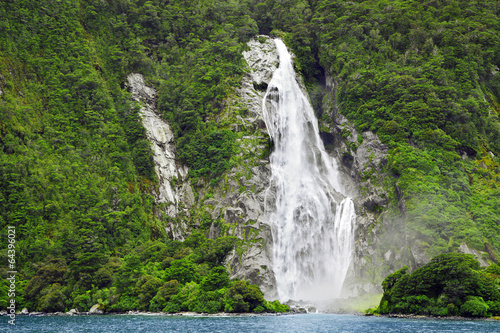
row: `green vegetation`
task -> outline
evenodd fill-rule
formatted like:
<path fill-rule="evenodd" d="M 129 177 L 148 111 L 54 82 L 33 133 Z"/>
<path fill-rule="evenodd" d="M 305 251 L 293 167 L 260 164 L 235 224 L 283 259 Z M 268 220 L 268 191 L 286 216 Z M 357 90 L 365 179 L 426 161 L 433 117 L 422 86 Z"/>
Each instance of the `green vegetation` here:
<path fill-rule="evenodd" d="M 390 150 L 385 171 L 384 185 L 390 193 L 392 206 L 397 209 L 400 197 L 404 199 L 406 214 L 394 211 L 385 216 L 402 224 L 398 233 L 407 233 L 410 239 L 418 239 L 431 257 L 440 253 L 457 250 L 462 242 L 481 251 L 488 249 L 494 259 L 500 246 L 498 218 L 500 214 L 499 162 L 500 150 L 500 128 L 498 100 L 500 96 L 500 77 L 497 73 L 500 62 L 500 8 L 497 1 L 378 1 L 318 1 L 310 24 L 319 41 L 318 61 L 337 81 L 336 101 L 341 112 L 354 123 L 359 132 L 368 130 L 376 132 Z"/>
<path fill-rule="evenodd" d="M 133 309 L 164 309 L 170 298 L 195 286 L 210 286 L 212 282 L 202 280 L 212 273 L 213 266 L 221 265 L 226 255 L 225 239 L 180 245 L 168 239 L 164 231 L 169 220 L 154 201 L 151 191 L 157 184 L 150 147 L 138 115 L 139 105 L 133 104 L 123 84 L 130 72 L 144 73 L 149 85 L 157 87 L 159 112 L 170 122 L 175 133 L 179 161 L 189 165 L 191 178 L 204 177 L 214 180 L 231 167 L 236 135 L 230 131 L 227 123 L 218 123 L 217 117 L 234 88 L 240 82 L 244 67 L 242 53 L 249 38 L 258 32 L 257 25 L 247 14 L 247 7 L 237 2 L 187 1 L 99 1 L 95 0 L 39 1 L 12 0 L 3 2 L 0 11 L 0 228 L 5 235 L 7 225 L 16 227 L 16 268 L 18 272 L 18 308 L 26 306 L 31 310 L 59 311 L 75 307 L 84 311 L 97 302 L 110 311 Z M 195 306 L 200 311 L 229 310 L 282 311 L 279 306 L 263 302 L 261 292 L 248 285 L 249 290 L 231 291 L 235 281 L 211 290 L 199 289 L 196 295 L 205 300 Z M 198 211 L 185 221 L 191 229 L 207 233 L 210 223 L 197 224 Z M 7 262 L 7 238 L 2 238 L 0 254 L 3 262 Z M 199 247 L 207 251 L 195 258 L 189 255 Z M 6 284 L 2 281 L 0 295 L 6 295 Z"/>
<path fill-rule="evenodd" d="M 440 316 L 450 316 L 457 315 L 469 317 L 477 317 L 498 316 L 500 312 L 500 275 L 500 268 L 497 264 L 493 264 L 483 269 L 480 268 L 479 263 L 472 255 L 455 253 L 447 253 L 436 256 L 429 263 L 410 274 L 406 273 L 409 268 L 405 267 L 388 276 L 384 281 L 382 285 L 384 292 L 378 308 L 369 312 L 377 314 L 388 314 L 392 313 Z"/>
<path fill-rule="evenodd" d="M 93 0 L 43 1 L 9 0 L 0 5 L 0 231 L 6 235 L 7 224 L 16 227 L 16 262 L 19 305 L 50 312 L 77 307 L 82 311 L 97 303 L 110 312 L 131 309 L 178 311 L 283 311 L 281 304 L 265 302 L 258 290 L 242 281 L 228 281 L 221 264 L 235 241 L 229 238 L 206 240 L 212 218 L 194 206 L 189 215 L 180 217 L 195 234 L 184 243 L 174 242 L 163 232 L 170 221 L 150 193 L 158 186 L 150 148 L 138 115 L 139 105 L 132 103 L 124 85 L 128 73 L 142 73 L 158 93 L 157 108 L 174 130 L 178 160 L 188 166 L 193 185 L 200 177 L 211 187 L 228 180 L 228 170 L 243 163 L 237 134 L 231 131 L 229 117 L 223 115 L 246 68 L 241 54 L 249 38 L 259 33 L 281 36 L 296 55 L 296 67 L 304 78 L 319 118 L 328 122 L 321 106 L 327 103 L 322 85 L 326 71 L 337 81 L 335 103 L 359 131 L 375 131 L 390 148 L 383 185 L 390 193 L 392 210 L 385 216 L 401 221 L 399 232 L 417 240 L 430 255 L 456 250 L 463 243 L 485 252 L 495 262 L 500 246 L 500 120 L 500 26 L 498 1 L 409 1 L 231 0 L 151 0 Z M 493 313 L 490 297 L 472 294 L 460 299 L 460 310 L 471 315 Z M 0 240 L 0 257 L 7 262 L 7 237 Z M 260 157 L 265 158 L 273 146 L 264 137 L 261 141 L 270 148 Z M 404 217 L 395 209 L 401 201 L 405 206 Z M 6 295 L 6 281 L 1 281 L 0 295 Z"/>
<path fill-rule="evenodd" d="M 68 265 L 63 258 L 52 258 L 42 265 L 24 288 L 24 300 L 23 305 L 33 310 L 47 312 L 62 311 L 72 308 L 87 311 L 95 304 L 99 304 L 101 309 L 110 312 L 120 312 L 131 310 L 177 312 L 182 311 L 191 311 L 207 313 L 225 312 L 282 312 L 289 311 L 288 307 L 277 302 L 267 302 L 258 287 L 239 280 L 231 281 L 225 268 L 219 265 L 238 240 L 233 237 L 221 237 L 216 240 L 207 239 L 201 234 L 195 233 L 184 242 L 174 241 L 163 242 L 157 241 L 150 241 L 137 247 L 122 258 L 111 257 L 98 254 L 82 256 Z"/>

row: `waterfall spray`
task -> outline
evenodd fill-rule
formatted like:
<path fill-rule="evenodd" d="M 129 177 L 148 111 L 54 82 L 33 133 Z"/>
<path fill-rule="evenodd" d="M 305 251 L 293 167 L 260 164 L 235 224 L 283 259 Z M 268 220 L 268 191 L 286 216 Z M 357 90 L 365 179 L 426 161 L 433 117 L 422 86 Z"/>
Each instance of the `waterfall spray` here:
<path fill-rule="evenodd" d="M 285 301 L 289 299 L 315 301 L 329 300 L 339 297 L 351 259 L 354 239 L 354 223 L 356 217 L 352 200 L 345 195 L 345 191 L 339 179 L 338 167 L 335 160 L 327 154 L 319 135 L 318 123 L 308 99 L 300 88 L 293 68 L 291 55 L 282 41 L 275 39 L 280 63 L 268 87 L 263 103 L 263 116 L 270 136 L 274 143 L 274 150 L 270 157 L 272 173 L 271 186 L 274 197 L 266 200 L 275 203 L 266 208 L 270 216 L 274 244 L 273 251 L 273 267 L 277 283 L 277 289 L 280 300 Z"/>

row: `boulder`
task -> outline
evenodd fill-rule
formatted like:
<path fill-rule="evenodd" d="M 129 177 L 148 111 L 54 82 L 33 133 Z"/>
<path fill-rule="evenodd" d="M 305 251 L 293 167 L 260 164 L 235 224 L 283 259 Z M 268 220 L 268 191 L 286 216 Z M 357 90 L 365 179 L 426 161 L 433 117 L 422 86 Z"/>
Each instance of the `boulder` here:
<path fill-rule="evenodd" d="M 78 315 L 79 313 L 77 309 L 72 309 L 67 312 L 66 313 L 66 314 L 71 316 L 72 315 Z"/>
<path fill-rule="evenodd" d="M 104 312 L 101 308 L 100 304 L 94 304 L 96 305 L 92 306 L 88 313 L 91 314 L 103 314 Z"/>
<path fill-rule="evenodd" d="M 487 261 L 482 258 L 485 257 L 489 257 L 489 253 L 480 251 L 471 248 L 465 243 L 461 243 L 460 248 L 459 246 L 458 252 L 466 254 L 472 254 L 479 262 L 481 267 L 485 267 L 489 265 Z"/>

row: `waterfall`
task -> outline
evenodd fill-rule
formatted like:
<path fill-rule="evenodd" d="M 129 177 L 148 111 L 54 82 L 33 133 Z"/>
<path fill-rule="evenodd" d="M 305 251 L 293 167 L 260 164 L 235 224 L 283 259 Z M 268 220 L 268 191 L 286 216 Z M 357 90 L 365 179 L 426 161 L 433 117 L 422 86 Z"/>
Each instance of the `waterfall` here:
<path fill-rule="evenodd" d="M 270 215 L 271 226 L 273 237 L 273 267 L 277 283 L 277 289 L 280 300 L 285 301 L 289 299 L 315 301 L 327 300 L 339 297 L 351 259 L 354 240 L 354 232 L 355 212 L 352 200 L 346 196 L 340 181 L 336 161 L 327 154 L 319 135 L 318 123 L 309 101 L 297 82 L 290 54 L 282 41 L 275 39 L 280 63 L 272 78 L 263 101 L 263 117 L 274 146 L 270 159 L 272 172 L 271 185 L 266 198 L 267 205 L 266 209 Z"/>

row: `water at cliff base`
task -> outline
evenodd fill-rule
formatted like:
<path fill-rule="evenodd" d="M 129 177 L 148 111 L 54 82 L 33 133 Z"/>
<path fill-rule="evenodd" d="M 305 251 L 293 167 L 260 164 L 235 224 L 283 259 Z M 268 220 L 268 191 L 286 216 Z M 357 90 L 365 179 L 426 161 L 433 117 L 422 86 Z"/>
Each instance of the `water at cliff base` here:
<path fill-rule="evenodd" d="M 326 332 L 361 332 L 365 333 L 378 332 L 392 333 L 399 332 L 416 333 L 441 332 L 472 332 L 476 333 L 489 332 L 498 332 L 500 323 L 491 321 L 440 320 L 426 319 L 399 319 L 379 317 L 366 317 L 349 315 L 312 314 L 300 315 L 241 317 L 195 317 L 150 315 L 118 315 L 61 317 L 57 316 L 47 317 L 38 317 L 16 316 L 16 327 L 7 324 L 7 317 L 2 317 L 4 322 L 0 331 L 25 332 L 117 332 L 159 332 L 206 333 L 222 332 L 226 333 L 259 332 L 285 333 L 301 332 L 313 332 L 317 333 Z"/>

